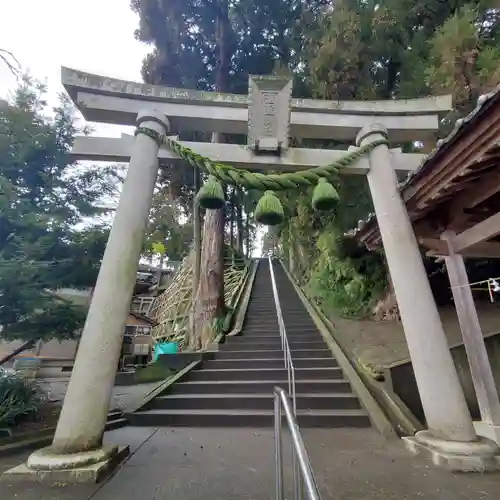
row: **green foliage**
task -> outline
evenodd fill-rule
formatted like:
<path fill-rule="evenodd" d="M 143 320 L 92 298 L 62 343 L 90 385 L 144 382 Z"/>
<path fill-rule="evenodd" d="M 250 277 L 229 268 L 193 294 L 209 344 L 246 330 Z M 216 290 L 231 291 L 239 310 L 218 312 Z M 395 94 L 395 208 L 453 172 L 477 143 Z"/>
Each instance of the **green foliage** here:
<path fill-rule="evenodd" d="M 491 31 L 491 9 L 482 10 L 476 5 L 469 3 L 456 10 L 436 31 L 434 35 L 429 41 L 430 51 L 429 63 L 425 75 L 426 81 L 431 89 L 437 92 L 447 92 L 453 95 L 457 107 L 462 114 L 471 110 L 480 94 L 493 88 L 500 80 L 499 62 L 500 58 L 500 47 L 499 38 Z M 494 24 L 498 24 L 497 18 Z"/>
<path fill-rule="evenodd" d="M 471 110 L 480 94 L 490 90 L 500 82 L 498 63 L 500 59 L 500 12 L 490 1 L 472 1 L 467 3 L 414 0 L 387 0 L 381 1 L 339 0 L 333 8 L 308 16 L 308 24 L 303 26 L 305 79 L 313 96 L 326 99 L 385 99 L 399 97 L 411 98 L 435 94 L 452 93 L 456 109 L 442 122 L 442 134 L 446 134 L 456 118 Z M 385 270 L 382 260 L 375 254 L 369 254 L 344 237 L 344 233 L 353 228 L 373 210 L 365 179 L 353 176 L 342 179 L 339 208 L 336 214 L 319 217 L 309 211 L 306 193 L 291 196 L 289 207 L 293 215 L 281 230 L 281 246 L 285 256 L 310 295 L 328 311 L 346 315 L 362 315 L 369 311 L 386 286 Z M 412 144 L 403 144 L 404 150 L 414 149 Z"/>
<path fill-rule="evenodd" d="M 349 255 L 345 250 L 344 239 L 332 233 L 324 232 L 318 238 L 317 243 L 318 255 L 311 270 L 307 287 L 310 297 L 322 306 L 324 311 L 333 311 L 344 316 L 363 316 L 370 312 L 376 300 L 380 298 L 386 286 L 385 273 L 381 262 L 376 254 L 365 252 L 357 256 Z"/>
<path fill-rule="evenodd" d="M 134 375 L 134 379 L 136 383 L 146 383 L 158 381 L 165 380 L 171 377 L 175 373 L 162 362 L 157 361 L 143 367 L 137 367 L 136 371 Z"/>
<path fill-rule="evenodd" d="M 326 5 L 331 4 L 330 0 L 272 0 L 241 0 L 237 1 L 219 0 L 201 2 L 197 0 L 131 0 L 131 7 L 139 15 L 140 23 L 135 37 L 154 46 L 154 50 L 144 61 L 142 71 L 145 82 L 188 88 L 195 88 L 203 90 L 214 90 L 218 76 L 222 73 L 230 74 L 227 91 L 242 93 L 248 91 L 248 74 L 270 74 L 282 68 L 287 71 L 296 68 L 301 62 L 302 31 L 297 25 L 307 12 L 313 17 Z M 297 89 L 302 85 L 298 74 Z"/>
<path fill-rule="evenodd" d="M 161 244 L 164 250 L 161 254 L 165 257 L 172 261 L 181 261 L 188 253 L 193 233 L 191 220 L 188 217 L 192 214 L 187 214 L 184 207 L 179 203 L 179 199 L 174 199 L 170 194 L 168 188 L 161 186 L 155 193 L 153 199 L 152 207 L 150 211 L 150 220 L 146 237 L 144 244 L 143 253 L 146 256 L 158 255 L 158 253 L 152 246 Z"/>
<path fill-rule="evenodd" d="M 297 195 L 289 194 L 289 206 L 295 207 L 292 217 L 285 221 L 281 233 L 281 243 L 288 265 L 307 293 L 325 312 L 332 312 L 346 316 L 365 316 L 377 300 L 381 296 L 386 285 L 385 269 L 379 256 L 360 248 L 344 236 L 342 212 L 350 210 L 349 204 L 344 201 L 347 192 L 341 189 L 337 216 L 333 216 L 329 213 L 324 214 L 314 211 L 308 202 L 308 192 Z"/>
<path fill-rule="evenodd" d="M 142 68 L 145 81 L 208 90 L 215 90 L 218 73 L 223 70 L 228 74 L 227 91 L 247 93 L 247 74 L 288 74 L 294 77 L 294 94 L 298 97 L 354 100 L 408 98 L 453 93 L 454 111 L 442 121 L 440 133 L 445 135 L 456 118 L 462 116 L 474 106 L 479 95 L 490 90 L 500 82 L 500 11 L 493 0 L 471 0 L 467 3 L 436 0 L 339 0 L 335 2 L 315 0 L 252 0 L 200 2 L 196 0 L 133 0 L 132 4 L 142 20 L 137 36 L 156 48 Z M 374 209 L 364 176 L 345 176 L 334 187 L 341 197 L 334 213 L 319 213 L 311 209 L 312 189 L 286 193 L 282 198 L 286 221 L 276 230 L 269 230 L 263 240 L 265 254 L 278 246 L 293 265 L 295 274 L 317 300 L 327 307 L 348 315 L 364 314 L 381 293 L 386 283 L 384 266 L 378 255 L 369 255 L 344 238 L 344 233 L 352 229 Z M 293 145 L 346 149 L 350 145 L 323 141 L 304 141 L 292 137 Z M 245 197 L 254 211 L 257 200 L 254 193 L 248 192 Z M 417 144 L 401 144 L 405 152 L 418 149 Z M 229 135 L 228 140 L 241 143 L 241 139 Z"/>
<path fill-rule="evenodd" d="M 211 326 L 213 333 L 212 335 L 214 339 L 215 338 L 219 335 L 223 333 L 224 333 L 224 328 L 226 316 L 224 315 L 225 316 L 221 316 L 215 317 L 212 321 Z"/>
<path fill-rule="evenodd" d="M 5 338 L 65 338 L 73 336 L 82 325 L 85 311 L 71 302 L 60 298 L 56 293 L 59 288 L 70 287 L 82 288 L 94 285 L 107 236 L 107 227 L 102 223 L 92 225 L 85 221 L 97 219 L 106 212 L 98 207 L 103 197 L 115 194 L 116 178 L 114 168 L 80 167 L 72 163 L 69 153 L 76 132 L 71 109 L 64 100 L 50 118 L 44 98 L 44 88 L 26 80 L 16 92 L 11 103 L 0 110 L 0 314 L 1 336 Z"/>
<path fill-rule="evenodd" d="M 16 424 L 23 418 L 37 413 L 46 401 L 46 395 L 35 381 L 31 381 L 25 380 L 17 375 L 0 370 L 0 428 L 7 428 Z"/>

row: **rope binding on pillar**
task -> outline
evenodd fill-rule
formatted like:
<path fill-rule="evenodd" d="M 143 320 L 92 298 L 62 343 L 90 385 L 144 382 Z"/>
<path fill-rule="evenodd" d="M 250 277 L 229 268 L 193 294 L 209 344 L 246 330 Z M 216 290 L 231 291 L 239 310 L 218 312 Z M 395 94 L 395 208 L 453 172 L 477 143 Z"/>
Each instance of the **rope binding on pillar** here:
<path fill-rule="evenodd" d="M 254 190 L 266 191 L 264 195 L 257 206 L 256 213 L 257 221 L 267 225 L 276 225 L 282 223 L 284 216 L 283 208 L 275 192 L 312 186 L 316 184 L 313 196 L 312 205 L 315 210 L 330 210 L 336 207 L 339 201 L 339 195 L 331 181 L 337 177 L 340 170 L 352 164 L 365 154 L 371 151 L 378 146 L 390 144 L 385 137 L 347 153 L 341 158 L 330 164 L 295 172 L 271 173 L 266 174 L 237 168 L 227 164 L 212 160 L 197 153 L 175 140 L 144 127 L 137 127 L 135 134 L 144 134 L 155 140 L 160 146 L 164 146 L 195 167 L 209 174 L 209 179 L 202 187 L 198 193 L 197 198 L 201 206 L 208 209 L 221 208 L 225 202 L 221 183 L 230 184 Z"/>

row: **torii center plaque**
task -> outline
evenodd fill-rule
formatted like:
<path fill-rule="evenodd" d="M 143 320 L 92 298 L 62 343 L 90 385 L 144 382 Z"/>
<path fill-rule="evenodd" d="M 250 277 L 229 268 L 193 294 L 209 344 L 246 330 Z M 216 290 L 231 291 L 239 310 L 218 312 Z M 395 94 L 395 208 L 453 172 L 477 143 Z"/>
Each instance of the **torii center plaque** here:
<path fill-rule="evenodd" d="M 269 76 L 256 76 L 250 75 L 249 81 L 248 128 L 248 145 L 255 153 L 268 154 L 279 154 L 288 148 L 292 90 L 293 83 L 290 78 Z"/>

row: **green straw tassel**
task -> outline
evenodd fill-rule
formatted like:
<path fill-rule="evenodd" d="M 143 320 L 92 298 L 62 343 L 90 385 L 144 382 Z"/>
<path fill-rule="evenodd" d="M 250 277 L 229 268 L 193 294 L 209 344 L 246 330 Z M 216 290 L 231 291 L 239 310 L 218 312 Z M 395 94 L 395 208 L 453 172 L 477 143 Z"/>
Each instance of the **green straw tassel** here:
<path fill-rule="evenodd" d="M 273 191 L 266 191 L 259 201 L 255 210 L 255 217 L 256 221 L 262 224 L 270 226 L 275 226 L 281 224 L 284 219 L 284 211 L 281 202 Z"/>
<path fill-rule="evenodd" d="M 339 196 L 336 190 L 333 185 L 324 178 L 320 178 L 314 190 L 312 200 L 312 205 L 315 210 L 323 211 L 330 210 L 336 208 L 339 202 Z"/>
<path fill-rule="evenodd" d="M 203 185 L 198 192 L 197 197 L 200 206 L 206 209 L 211 209 L 215 210 L 223 207 L 225 203 L 224 193 L 220 182 L 215 177 L 210 175 L 207 181 Z"/>

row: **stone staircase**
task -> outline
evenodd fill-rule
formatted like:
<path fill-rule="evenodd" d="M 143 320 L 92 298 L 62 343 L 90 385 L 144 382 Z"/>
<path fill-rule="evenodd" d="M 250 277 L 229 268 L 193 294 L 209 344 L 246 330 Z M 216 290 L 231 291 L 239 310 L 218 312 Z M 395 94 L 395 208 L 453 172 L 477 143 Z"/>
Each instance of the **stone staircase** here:
<path fill-rule="evenodd" d="M 203 361 L 201 368 L 192 371 L 182 380 L 129 417 L 131 425 L 158 426 L 203 426 L 226 427 L 235 426 L 262 427 L 273 426 L 273 387 L 280 386 L 287 389 L 288 385 L 272 289 L 268 259 L 262 259 L 259 264 L 242 333 L 239 337 L 229 337 L 212 359 Z M 370 427 L 368 417 L 320 335 L 279 263 L 275 263 L 274 267 L 279 296 L 295 368 L 298 423 L 303 427 Z"/>

